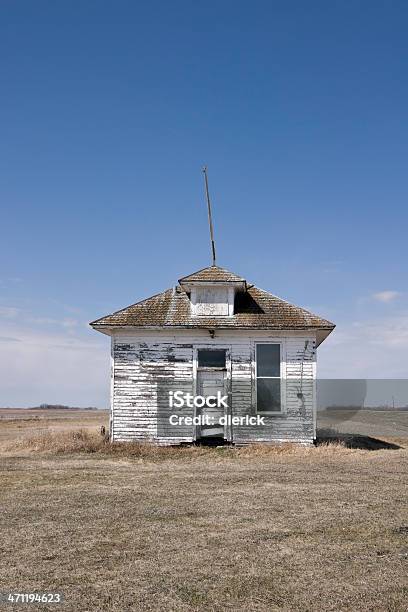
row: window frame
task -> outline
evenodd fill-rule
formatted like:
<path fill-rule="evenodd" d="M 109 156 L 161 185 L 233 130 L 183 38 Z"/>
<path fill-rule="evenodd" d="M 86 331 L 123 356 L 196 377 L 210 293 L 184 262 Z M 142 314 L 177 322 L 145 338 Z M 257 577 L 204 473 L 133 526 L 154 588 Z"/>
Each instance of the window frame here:
<path fill-rule="evenodd" d="M 219 348 L 220 347 L 212 345 L 210 346 L 197 346 L 196 352 L 197 354 L 197 370 L 208 370 L 213 371 L 211 370 L 225 371 L 227 370 L 228 348 L 223 347 Z M 223 351 L 225 355 L 225 366 L 203 366 L 199 365 L 199 353 L 201 350 L 208 351 Z"/>
<path fill-rule="evenodd" d="M 285 361 L 284 356 L 284 345 L 283 341 L 272 340 L 266 341 L 259 340 L 254 343 L 254 392 L 255 414 L 262 416 L 282 416 L 286 415 L 286 406 L 284 390 L 284 383 L 285 379 L 284 374 L 284 365 Z M 258 411 L 257 384 L 258 378 L 265 379 L 280 380 L 280 400 L 281 410 L 277 411 Z M 279 376 L 258 376 L 257 346 L 268 344 L 279 345 L 280 354 L 279 371 Z"/>

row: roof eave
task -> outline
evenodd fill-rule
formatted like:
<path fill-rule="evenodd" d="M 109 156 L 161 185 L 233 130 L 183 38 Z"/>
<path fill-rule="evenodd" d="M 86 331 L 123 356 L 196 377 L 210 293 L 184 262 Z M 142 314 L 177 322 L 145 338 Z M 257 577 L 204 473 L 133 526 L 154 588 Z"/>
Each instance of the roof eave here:
<path fill-rule="evenodd" d="M 318 328 L 316 331 L 316 348 L 320 346 L 324 340 L 326 340 L 328 336 L 332 333 L 336 326 L 337 325 L 333 324 L 329 327 L 325 328 Z"/>
<path fill-rule="evenodd" d="M 195 329 L 199 329 L 208 330 L 213 329 L 230 331 L 233 330 L 244 330 L 248 331 L 253 330 L 276 331 L 313 331 L 325 333 L 324 339 L 332 332 L 335 326 L 324 326 L 302 325 L 289 327 L 287 326 L 248 325 L 237 325 L 233 326 L 225 325 L 193 325 L 189 324 L 179 325 L 139 325 L 129 324 L 89 323 L 90 326 L 97 331 L 106 332 L 101 330 L 107 330 L 114 331 L 120 329 L 150 330 Z"/>

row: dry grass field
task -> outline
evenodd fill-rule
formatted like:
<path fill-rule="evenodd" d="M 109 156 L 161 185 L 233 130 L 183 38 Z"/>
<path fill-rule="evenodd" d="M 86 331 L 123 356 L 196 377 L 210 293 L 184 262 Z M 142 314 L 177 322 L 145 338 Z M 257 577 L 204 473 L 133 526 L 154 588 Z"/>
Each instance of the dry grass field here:
<path fill-rule="evenodd" d="M 108 425 L 108 410 L 78 410 L 56 409 L 18 409 L 0 408 L 0 449 L 2 442 L 13 440 L 32 435 L 34 433 L 68 431 L 76 430 L 80 429 L 94 431 L 100 429 L 101 425 Z"/>
<path fill-rule="evenodd" d="M 371 410 L 340 410 L 318 411 L 318 426 L 321 428 L 335 428 L 338 432 L 349 433 L 378 437 L 401 437 L 408 438 L 408 411 L 388 410 L 379 411 Z"/>
<path fill-rule="evenodd" d="M 97 432 L 106 415 L 91 413 L 83 419 L 77 415 L 75 428 L 67 416 L 21 423 L 17 442 L 15 426 L 0 418 L 0 522 L 0 590 L 63 592 L 65 603 L 37 609 L 90 610 L 248 611 L 299 610 L 407 611 L 408 597 L 408 530 L 407 497 L 408 439 L 393 440 L 395 447 L 366 450 L 333 443 L 310 448 L 206 448 L 152 449 L 148 447 L 105 444 Z M 6 609 L 35 609 L 31 605 L 11 606 Z"/>

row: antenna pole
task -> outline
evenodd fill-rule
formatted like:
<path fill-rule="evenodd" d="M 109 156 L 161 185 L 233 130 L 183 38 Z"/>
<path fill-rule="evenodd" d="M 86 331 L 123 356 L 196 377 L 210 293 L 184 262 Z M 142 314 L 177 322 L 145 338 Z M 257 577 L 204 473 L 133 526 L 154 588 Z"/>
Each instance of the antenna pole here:
<path fill-rule="evenodd" d="M 216 256 L 214 236 L 212 218 L 211 206 L 209 192 L 208 184 L 207 169 L 206 165 L 203 169 L 205 183 L 205 187 L 207 203 L 208 211 L 208 219 L 209 223 L 210 237 L 212 253 L 212 265 L 215 266 L 216 264 Z"/>

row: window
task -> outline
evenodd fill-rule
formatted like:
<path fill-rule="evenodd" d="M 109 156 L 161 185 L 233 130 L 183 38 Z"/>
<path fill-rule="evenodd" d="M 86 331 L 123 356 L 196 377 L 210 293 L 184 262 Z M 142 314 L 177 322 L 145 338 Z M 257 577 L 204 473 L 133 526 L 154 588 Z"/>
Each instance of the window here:
<path fill-rule="evenodd" d="M 279 344 L 256 344 L 256 392 L 257 412 L 281 412 L 281 352 Z"/>
<path fill-rule="evenodd" d="M 195 314 L 205 316 L 228 316 L 228 293 L 226 288 L 214 288 L 200 288 L 196 293 Z"/>
<path fill-rule="evenodd" d="M 210 368 L 226 368 L 226 349 L 198 349 L 198 367 Z"/>

